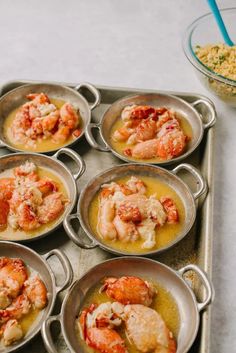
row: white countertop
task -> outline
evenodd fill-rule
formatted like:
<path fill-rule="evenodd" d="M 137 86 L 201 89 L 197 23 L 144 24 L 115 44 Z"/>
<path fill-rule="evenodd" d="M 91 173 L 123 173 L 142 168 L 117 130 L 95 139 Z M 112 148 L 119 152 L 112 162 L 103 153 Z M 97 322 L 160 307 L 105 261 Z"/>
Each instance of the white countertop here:
<path fill-rule="evenodd" d="M 0 85 L 8 80 L 21 79 L 48 80 L 70 82 L 88 81 L 95 84 L 203 93 L 213 100 L 217 108 L 218 116 L 216 132 L 214 234 L 213 279 L 216 291 L 212 322 L 212 353 L 233 352 L 236 348 L 236 323 L 235 319 L 236 301 L 235 271 L 236 267 L 236 228 L 235 224 L 236 202 L 236 141 L 235 137 L 236 125 L 236 111 L 225 106 L 218 100 L 210 95 L 200 84 L 183 53 L 181 45 L 181 36 L 186 26 L 199 16 L 209 11 L 205 1 L 167 0 L 163 1 L 151 0 L 76 0 L 60 1 L 53 0 L 29 1 L 25 0 L 17 1 L 0 1 Z M 217 1 L 221 7 L 235 7 L 235 0 Z"/>

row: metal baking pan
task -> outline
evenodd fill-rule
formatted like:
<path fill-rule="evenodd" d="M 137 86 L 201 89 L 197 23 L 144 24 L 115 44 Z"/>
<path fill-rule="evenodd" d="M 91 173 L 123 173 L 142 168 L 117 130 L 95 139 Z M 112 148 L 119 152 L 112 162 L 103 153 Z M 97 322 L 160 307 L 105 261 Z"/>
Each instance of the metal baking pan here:
<path fill-rule="evenodd" d="M 212 128 L 206 132 L 200 145 L 194 153 L 185 160 L 185 162 L 192 164 L 199 169 L 206 179 L 210 190 L 204 200 L 200 199 L 198 203 L 197 219 L 193 228 L 187 237 L 181 241 L 178 245 L 166 252 L 154 258 L 170 266 L 176 270 L 190 263 L 195 263 L 205 270 L 211 278 L 212 266 L 213 211 L 213 197 L 214 193 L 213 184 L 213 160 L 214 138 L 214 128 Z M 80 277 L 90 268 L 104 260 L 114 256 L 98 248 L 91 250 L 83 250 L 79 248 L 69 240 L 62 228 L 53 233 L 47 238 L 47 242 L 40 240 L 29 246 L 40 253 L 44 253 L 56 247 L 65 251 L 71 261 L 75 275 L 75 279 Z M 78 192 L 86 184 L 89 178 L 109 167 L 122 163 L 118 158 L 111 154 L 90 149 L 84 137 L 80 142 L 72 147 L 84 158 L 87 167 L 87 171 L 78 182 Z M 101 94 L 101 104 L 92 113 L 92 121 L 98 122 L 104 112 L 114 101 L 127 95 L 147 92 L 171 94 L 179 97 L 191 103 L 202 98 L 206 98 L 199 94 L 189 93 L 121 88 L 98 86 Z M 210 353 L 211 308 L 209 307 L 201 316 L 201 323 L 197 338 L 189 352 L 192 353 Z M 204 291 L 197 280 L 193 273 L 189 272 L 187 278 L 190 286 L 192 287 L 200 301 L 204 295 Z M 35 353 L 41 353 L 46 352 L 40 337 L 39 337 L 21 352 L 27 353 L 31 351 Z M 21 85 L 31 83 L 28 81 L 20 80 L 8 82 L 0 88 L 0 96 L 13 89 Z M 55 340 L 58 348 L 58 352 L 64 353 L 69 352 L 60 334 L 56 331 Z M 200 105 L 197 108 L 202 115 L 204 120 L 208 120 L 209 112 L 207 108 Z M 182 176 L 192 189 L 195 190 L 196 185 L 190 176 L 186 174 Z M 85 90 L 80 91 L 87 99 L 92 101 L 93 97 Z M 10 152 L 8 149 L 0 148 L 0 156 Z M 59 312 L 60 298 L 55 313 Z M 65 84 L 72 87 L 77 84 Z"/>

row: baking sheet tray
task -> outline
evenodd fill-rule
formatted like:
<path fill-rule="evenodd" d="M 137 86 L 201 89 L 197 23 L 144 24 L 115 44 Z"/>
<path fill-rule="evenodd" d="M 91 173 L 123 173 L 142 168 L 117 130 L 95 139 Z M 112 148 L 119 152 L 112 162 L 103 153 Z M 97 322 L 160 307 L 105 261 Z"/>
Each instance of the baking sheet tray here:
<path fill-rule="evenodd" d="M 192 230 L 187 237 L 176 246 L 168 251 L 154 258 L 176 269 L 180 268 L 189 263 L 196 263 L 207 272 L 210 277 L 212 269 L 212 249 L 213 227 L 213 198 L 214 194 L 213 185 L 213 160 L 214 138 L 214 127 L 206 132 L 202 142 L 196 151 L 183 162 L 191 163 L 199 169 L 206 179 L 208 183 L 209 189 L 207 196 L 199 201 L 196 222 Z M 100 262 L 113 256 L 98 248 L 91 250 L 83 250 L 79 248 L 70 241 L 61 227 L 46 238 L 26 244 L 39 253 L 42 254 L 54 248 L 60 248 L 67 254 L 72 264 L 74 272 L 74 279 L 78 278 L 91 267 Z M 72 147 L 84 158 L 86 165 L 86 172 L 77 183 L 79 192 L 91 177 L 109 167 L 123 163 L 118 158 L 109 153 L 100 152 L 91 149 L 84 137 L 80 142 Z M 143 92 L 148 92 L 172 94 L 177 96 L 191 103 L 200 98 L 208 99 L 200 94 L 139 89 L 118 88 L 114 87 L 97 86 L 101 94 L 101 105 L 92 112 L 92 121 L 99 122 L 104 111 L 116 100 L 127 95 Z M 189 353 L 210 353 L 210 330 L 211 310 L 210 306 L 205 312 L 201 314 L 201 322 L 199 332 L 194 344 Z M 19 352 L 24 353 L 31 352 L 38 353 L 42 353 L 46 352 L 40 335 L 33 341 Z M 18 80 L 20 81 L 10 81 L 0 87 L 0 96 L 13 89 L 21 85 L 33 82 L 31 81 Z M 54 332 L 58 350 L 58 352 L 64 353 L 69 352 L 60 333 L 60 329 L 56 327 Z M 190 274 L 188 277 L 189 284 L 193 287 L 200 301 L 204 293 L 196 278 Z M 191 176 L 183 174 L 183 178 L 193 190 L 196 186 L 193 181 Z M 209 112 L 205 107 L 198 106 L 198 110 L 202 114 L 203 118 L 207 120 Z M 58 299 L 54 312 L 58 314 L 63 297 L 63 293 Z M 0 156 L 11 152 L 8 149 L 0 148 Z M 90 101 L 89 92 L 84 91 L 80 92 Z M 52 267 L 57 268 L 57 264 L 52 260 Z M 167 168 L 172 170 L 176 165 L 172 165 Z M 60 269 L 57 269 L 59 280 L 60 280 Z M 65 84 L 73 87 L 77 84 Z M 69 165 L 72 169 L 74 165 Z"/>

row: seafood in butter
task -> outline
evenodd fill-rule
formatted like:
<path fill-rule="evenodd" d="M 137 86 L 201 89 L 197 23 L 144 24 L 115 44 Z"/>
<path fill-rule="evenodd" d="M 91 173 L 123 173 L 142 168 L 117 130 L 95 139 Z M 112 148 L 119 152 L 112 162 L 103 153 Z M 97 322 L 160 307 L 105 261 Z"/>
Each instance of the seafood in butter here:
<path fill-rule="evenodd" d="M 150 249 L 154 247 L 156 243 L 156 231 L 166 224 L 177 224 L 179 221 L 179 214 L 175 202 L 171 197 L 167 195 L 158 199 L 155 194 L 147 197 L 147 188 L 144 182 L 135 176 L 131 176 L 125 183 L 113 182 L 102 185 L 102 189 L 99 195 L 99 209 L 97 219 L 97 231 L 101 238 L 105 240 L 110 240 L 114 242 L 119 241 L 126 243 L 133 243 L 142 238 L 142 249 Z"/>
<path fill-rule="evenodd" d="M 0 338 L 5 346 L 9 346 L 22 338 L 25 333 L 21 325 L 26 317 L 34 312 L 38 315 L 38 312 L 46 307 L 48 299 L 47 298 L 47 290 L 45 285 L 38 274 L 33 274 L 20 258 L 14 258 L 2 257 L 0 260 Z"/>
<path fill-rule="evenodd" d="M 112 140 L 116 143 L 125 143 L 125 148 L 123 148 L 122 152 L 125 156 L 140 160 L 146 160 L 159 158 L 161 160 L 169 160 L 179 156 L 184 153 L 188 142 L 191 137 L 187 136 L 182 126 L 181 121 L 174 110 L 163 107 L 155 107 L 143 105 L 132 105 L 124 108 L 121 114 L 122 125 L 115 129 L 112 133 Z"/>
<path fill-rule="evenodd" d="M 0 231 L 4 231 L 8 227 L 12 230 L 18 230 L 28 232 L 38 229 L 43 225 L 58 219 L 65 209 L 65 206 L 69 201 L 64 194 L 58 191 L 58 184 L 52 179 L 46 176 L 40 177 L 39 169 L 33 162 L 27 161 L 25 163 L 11 170 L 11 176 L 9 177 L 0 178 L 0 204 L 1 208 L 0 217 Z"/>
<path fill-rule="evenodd" d="M 69 138 L 77 138 L 81 133 L 81 120 L 79 112 L 75 109 L 71 103 L 62 101 L 58 102 L 56 99 L 50 98 L 44 93 L 33 93 L 27 95 L 28 101 L 16 110 L 13 118 L 9 116 L 11 122 L 5 126 L 5 134 L 10 143 L 17 147 L 18 146 L 24 149 L 36 151 L 40 151 L 48 141 L 48 148 L 51 149 L 56 146 L 62 146 Z"/>
<path fill-rule="evenodd" d="M 128 353 L 131 346 L 133 351 L 148 353 L 176 353 L 176 342 L 172 332 L 168 328 L 161 315 L 154 309 L 150 307 L 154 295 L 158 296 L 158 292 L 153 290 L 149 294 L 149 300 L 146 302 L 141 294 L 138 298 L 138 292 L 140 285 L 142 292 L 144 284 L 146 287 L 146 296 L 153 286 L 152 284 L 137 277 L 131 276 L 126 276 L 119 278 L 111 278 L 105 279 L 105 287 L 115 283 L 116 288 L 106 288 L 106 295 L 116 301 L 112 302 L 108 301 L 100 303 L 93 303 L 88 307 L 83 308 L 76 322 L 81 337 L 86 343 L 90 347 L 101 353 Z M 112 291 L 119 294 L 115 296 L 111 296 L 108 290 Z M 104 292 L 104 285 L 100 290 Z M 133 284 L 133 292 L 131 289 Z"/>
<path fill-rule="evenodd" d="M 101 289 L 101 291 L 105 291 L 108 297 L 123 304 L 142 304 L 148 306 L 152 303 L 152 299 L 156 293 L 155 289 L 151 283 L 145 281 L 138 277 L 132 276 L 122 276 L 124 277 L 116 278 L 112 277 L 104 279 L 104 285 Z"/>

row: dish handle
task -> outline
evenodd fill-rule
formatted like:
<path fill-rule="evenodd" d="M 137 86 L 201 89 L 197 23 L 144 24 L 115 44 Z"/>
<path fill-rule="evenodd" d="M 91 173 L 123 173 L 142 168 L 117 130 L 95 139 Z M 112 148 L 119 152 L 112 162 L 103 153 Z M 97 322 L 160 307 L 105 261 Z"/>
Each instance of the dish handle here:
<path fill-rule="evenodd" d="M 58 353 L 58 351 L 56 348 L 51 335 L 51 329 L 50 329 L 53 322 L 59 322 L 61 326 L 61 315 L 59 314 L 60 315 L 50 316 L 44 321 L 42 325 L 41 332 L 42 338 L 46 349 L 48 353 Z"/>
<path fill-rule="evenodd" d="M 96 142 L 95 137 L 94 139 L 93 132 L 91 132 L 95 129 L 99 129 L 98 130 L 101 137 L 101 126 L 98 122 L 98 124 L 94 123 L 90 123 L 87 127 L 85 131 L 85 135 L 87 140 L 91 147 L 92 147 L 100 151 L 105 152 L 109 152 L 110 150 L 110 148 L 106 145 L 103 146 Z"/>
<path fill-rule="evenodd" d="M 214 107 L 211 103 L 206 100 L 202 98 L 201 98 L 192 103 L 192 105 L 195 109 L 198 105 L 202 105 L 205 106 L 209 113 L 210 117 L 208 122 L 206 123 L 203 122 L 203 125 L 204 129 L 207 129 L 213 126 L 215 126 L 214 125 L 216 121 L 216 112 Z"/>
<path fill-rule="evenodd" d="M 98 91 L 96 87 L 91 84 L 87 82 L 84 82 L 79 84 L 75 87 L 73 88 L 77 91 L 78 91 L 82 88 L 86 88 L 87 89 L 91 92 L 94 97 L 95 98 L 94 103 L 89 104 L 91 110 L 95 109 L 100 103 L 101 99 L 101 96 L 99 91 Z"/>
<path fill-rule="evenodd" d="M 203 302 L 197 302 L 197 307 L 199 312 L 206 308 L 214 299 L 214 296 L 215 294 L 213 285 L 207 274 L 200 268 L 197 265 L 191 264 L 188 265 L 178 270 L 179 275 L 184 279 L 183 277 L 184 273 L 185 273 L 191 270 L 192 271 L 193 271 L 197 274 L 201 281 L 206 291 L 206 296 Z"/>
<path fill-rule="evenodd" d="M 71 220 L 76 219 L 79 221 L 78 215 L 76 214 L 71 214 L 67 215 L 63 222 L 63 225 L 66 232 L 69 237 L 75 244 L 84 249 L 93 249 L 97 247 L 98 245 L 96 241 L 94 240 L 89 244 L 87 244 L 81 240 L 79 239 L 78 235 L 73 228 L 72 223 L 71 225 Z"/>
<path fill-rule="evenodd" d="M 193 196 L 195 200 L 199 198 L 202 195 L 206 193 L 208 189 L 206 180 L 205 179 L 201 174 L 195 167 L 191 165 L 186 163 L 182 163 L 173 169 L 172 172 L 177 175 L 180 170 L 187 170 L 194 177 L 196 181 L 198 186 L 198 190 L 195 192 L 193 192 Z"/>
<path fill-rule="evenodd" d="M 52 157 L 53 158 L 58 160 L 59 158 L 59 156 L 64 154 L 68 156 L 72 159 L 74 160 L 78 167 L 78 172 L 76 173 L 72 173 L 75 180 L 76 180 L 85 172 L 86 166 L 84 161 L 82 157 L 77 153 L 71 149 L 67 148 L 62 148 L 56 152 Z"/>
<path fill-rule="evenodd" d="M 63 284 L 59 286 L 56 285 L 56 292 L 57 294 L 64 290 L 66 288 L 71 284 L 73 277 L 73 270 L 68 258 L 61 250 L 56 249 L 52 249 L 52 250 L 42 256 L 44 257 L 46 261 L 52 256 L 56 256 L 61 264 L 65 275 L 65 278 Z"/>

